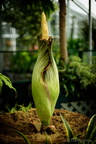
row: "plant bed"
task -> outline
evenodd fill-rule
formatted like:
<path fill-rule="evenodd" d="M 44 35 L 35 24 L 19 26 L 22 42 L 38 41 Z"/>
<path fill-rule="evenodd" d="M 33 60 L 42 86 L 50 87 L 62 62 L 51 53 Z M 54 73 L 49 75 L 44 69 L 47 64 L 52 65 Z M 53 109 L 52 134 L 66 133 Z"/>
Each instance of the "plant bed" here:
<path fill-rule="evenodd" d="M 41 122 L 39 117 L 37 113 L 35 108 L 31 108 L 33 109 L 30 109 L 26 112 L 22 111 L 18 111 L 13 113 L 7 113 L 0 115 L 0 143 L 3 144 L 25 144 L 24 139 L 14 131 L 16 130 L 22 133 L 27 137 L 31 144 L 45 144 L 47 138 L 51 139 L 52 143 L 53 144 L 63 144 L 67 143 L 67 139 L 66 130 L 64 126 L 63 122 L 60 116 L 61 113 L 66 119 L 73 131 L 75 136 L 80 136 L 80 139 L 83 139 L 84 134 L 85 136 L 87 126 L 89 121 L 89 118 L 79 113 L 77 113 L 65 110 L 57 109 L 54 110 L 53 116 L 52 116 L 50 125 L 54 125 L 55 127 L 55 131 L 48 127 L 44 130 L 41 133 Z"/>

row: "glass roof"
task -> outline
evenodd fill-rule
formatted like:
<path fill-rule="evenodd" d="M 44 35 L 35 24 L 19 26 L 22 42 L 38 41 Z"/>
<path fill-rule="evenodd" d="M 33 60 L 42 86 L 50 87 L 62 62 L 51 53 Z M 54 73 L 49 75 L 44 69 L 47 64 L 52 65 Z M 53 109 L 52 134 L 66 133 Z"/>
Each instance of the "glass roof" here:
<path fill-rule="evenodd" d="M 73 1 L 70 1 L 70 6 L 72 9 L 75 9 L 75 11 L 81 12 L 80 13 L 84 13 L 85 14 L 87 12 L 88 13 L 89 10 L 89 0 L 73 0 Z M 91 12 L 93 17 L 96 19 L 96 1 L 95 0 L 91 0 Z M 78 4 L 76 5 L 76 4 Z M 78 5 L 80 5 L 78 6 Z M 74 2 L 73 2 L 74 1 Z M 80 6 L 80 7 L 79 7 Z"/>
<path fill-rule="evenodd" d="M 95 0 L 91 0 L 91 9 L 93 14 L 96 15 L 96 1 Z M 88 10 L 89 8 L 89 0 L 77 0 L 81 2 L 79 3 L 82 3 Z"/>

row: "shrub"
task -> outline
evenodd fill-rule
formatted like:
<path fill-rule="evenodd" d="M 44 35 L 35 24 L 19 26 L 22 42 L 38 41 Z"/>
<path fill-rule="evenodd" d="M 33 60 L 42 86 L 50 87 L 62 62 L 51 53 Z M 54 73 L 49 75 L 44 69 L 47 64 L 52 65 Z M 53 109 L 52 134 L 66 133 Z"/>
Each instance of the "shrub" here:
<path fill-rule="evenodd" d="M 69 61 L 69 62 L 64 64 L 64 68 L 63 68 L 59 70 L 60 83 L 61 91 L 65 94 L 63 95 L 68 96 L 70 97 L 71 95 L 72 99 L 74 95 L 74 97 L 89 96 L 87 95 L 90 88 L 91 91 L 92 90 L 96 88 L 96 74 L 92 72 L 91 66 L 88 65 L 82 62 L 81 58 L 80 58 L 77 56 L 70 56 Z"/>

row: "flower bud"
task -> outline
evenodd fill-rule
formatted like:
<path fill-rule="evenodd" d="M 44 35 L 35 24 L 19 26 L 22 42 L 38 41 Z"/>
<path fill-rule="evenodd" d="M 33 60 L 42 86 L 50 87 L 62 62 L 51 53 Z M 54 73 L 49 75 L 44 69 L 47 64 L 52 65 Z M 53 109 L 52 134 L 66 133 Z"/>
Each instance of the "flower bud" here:
<path fill-rule="evenodd" d="M 35 65 L 33 70 L 32 79 L 32 93 L 36 108 L 38 114 L 41 120 L 43 126 L 44 125 L 48 125 L 50 124 L 50 120 L 54 110 L 59 93 L 59 81 L 58 70 L 55 61 L 53 57 L 52 48 L 52 42 L 53 40 L 50 36 L 47 40 L 46 38 L 42 39 L 42 36 L 38 36 L 38 45 L 39 43 L 38 57 Z"/>

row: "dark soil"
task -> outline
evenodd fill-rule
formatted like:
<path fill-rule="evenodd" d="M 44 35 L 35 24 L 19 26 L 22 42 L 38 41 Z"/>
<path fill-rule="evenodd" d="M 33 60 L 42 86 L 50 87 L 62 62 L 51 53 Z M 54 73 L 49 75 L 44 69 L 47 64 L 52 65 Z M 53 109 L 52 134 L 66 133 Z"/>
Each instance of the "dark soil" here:
<path fill-rule="evenodd" d="M 57 109 L 55 109 L 54 113 L 51 120 L 51 125 L 53 125 L 55 126 L 55 130 L 53 126 L 49 127 L 46 128 L 41 131 L 41 123 L 37 113 L 36 114 L 36 109 L 31 108 L 28 112 L 20 111 L 19 111 L 12 113 L 8 113 L 0 115 L 0 144 L 25 144 L 25 143 L 22 137 L 15 132 L 14 130 L 18 130 L 18 131 L 23 133 L 27 137 L 31 144 L 44 144 L 46 143 L 46 139 L 49 139 L 49 141 L 52 141 L 52 144 L 65 144 L 67 141 L 66 135 L 66 131 L 60 115 L 61 114 L 65 117 L 67 121 L 70 125 L 73 131 L 75 136 L 77 136 L 79 135 L 81 139 L 82 139 L 86 131 L 86 128 L 88 124 L 89 118 L 81 114 L 65 110 Z"/>

